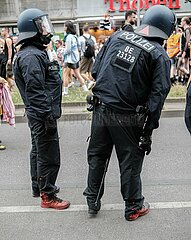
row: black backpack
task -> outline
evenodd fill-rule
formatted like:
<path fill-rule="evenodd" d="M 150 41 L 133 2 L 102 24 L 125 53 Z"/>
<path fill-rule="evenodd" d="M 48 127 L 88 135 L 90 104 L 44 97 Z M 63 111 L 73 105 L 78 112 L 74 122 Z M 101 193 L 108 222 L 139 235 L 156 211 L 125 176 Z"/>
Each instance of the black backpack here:
<path fill-rule="evenodd" d="M 95 56 L 95 44 L 92 38 L 91 39 L 91 34 L 89 38 L 88 38 L 84 36 L 83 36 L 85 39 L 85 49 L 84 56 L 87 58 L 91 58 Z"/>

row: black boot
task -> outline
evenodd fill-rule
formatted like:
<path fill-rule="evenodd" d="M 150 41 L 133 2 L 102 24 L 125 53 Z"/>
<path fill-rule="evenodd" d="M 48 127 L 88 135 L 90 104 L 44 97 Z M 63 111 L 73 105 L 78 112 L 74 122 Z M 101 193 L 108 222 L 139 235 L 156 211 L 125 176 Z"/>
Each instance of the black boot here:
<path fill-rule="evenodd" d="M 101 202 L 100 200 L 96 203 L 92 204 L 92 203 L 87 205 L 89 206 L 88 213 L 90 217 L 95 217 L 99 211 L 101 207 Z"/>
<path fill-rule="evenodd" d="M 171 78 L 170 79 L 172 87 L 173 86 L 175 82 L 174 79 L 174 77 L 173 77 Z"/>

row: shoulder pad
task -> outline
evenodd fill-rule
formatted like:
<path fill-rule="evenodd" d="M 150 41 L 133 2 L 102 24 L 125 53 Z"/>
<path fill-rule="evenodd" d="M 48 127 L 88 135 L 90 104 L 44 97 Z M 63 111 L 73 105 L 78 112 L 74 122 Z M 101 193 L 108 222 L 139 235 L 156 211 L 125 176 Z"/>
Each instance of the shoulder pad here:
<path fill-rule="evenodd" d="M 148 52 L 150 52 L 155 49 L 155 46 L 146 39 L 132 32 L 122 32 L 119 36 L 118 38 L 126 41 L 130 43 L 139 47 Z"/>

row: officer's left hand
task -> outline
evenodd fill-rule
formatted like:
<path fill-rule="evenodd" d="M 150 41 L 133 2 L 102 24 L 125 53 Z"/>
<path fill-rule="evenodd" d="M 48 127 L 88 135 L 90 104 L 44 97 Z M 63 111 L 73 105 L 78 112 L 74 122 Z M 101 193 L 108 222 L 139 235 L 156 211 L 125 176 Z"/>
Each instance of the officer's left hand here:
<path fill-rule="evenodd" d="M 140 137 L 139 147 L 142 151 L 146 152 L 146 156 L 147 154 L 148 156 L 151 151 L 152 137 L 149 135 L 144 135 Z"/>

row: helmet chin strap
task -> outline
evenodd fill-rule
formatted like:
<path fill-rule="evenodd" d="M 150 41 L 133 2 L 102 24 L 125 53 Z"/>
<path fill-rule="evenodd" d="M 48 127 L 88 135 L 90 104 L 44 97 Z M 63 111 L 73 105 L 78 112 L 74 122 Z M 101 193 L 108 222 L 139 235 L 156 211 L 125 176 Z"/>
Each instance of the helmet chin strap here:
<path fill-rule="evenodd" d="M 28 39 L 26 40 L 28 41 L 24 41 L 24 45 L 34 45 L 38 47 L 43 50 L 44 48 L 45 50 L 48 44 L 49 44 L 51 40 L 52 34 L 49 34 L 45 36 L 44 34 L 44 36 L 38 33 L 35 37 Z"/>
<path fill-rule="evenodd" d="M 47 34 L 49 35 L 40 35 L 40 40 L 43 45 L 48 45 L 50 42 L 53 35 L 51 34 Z"/>

